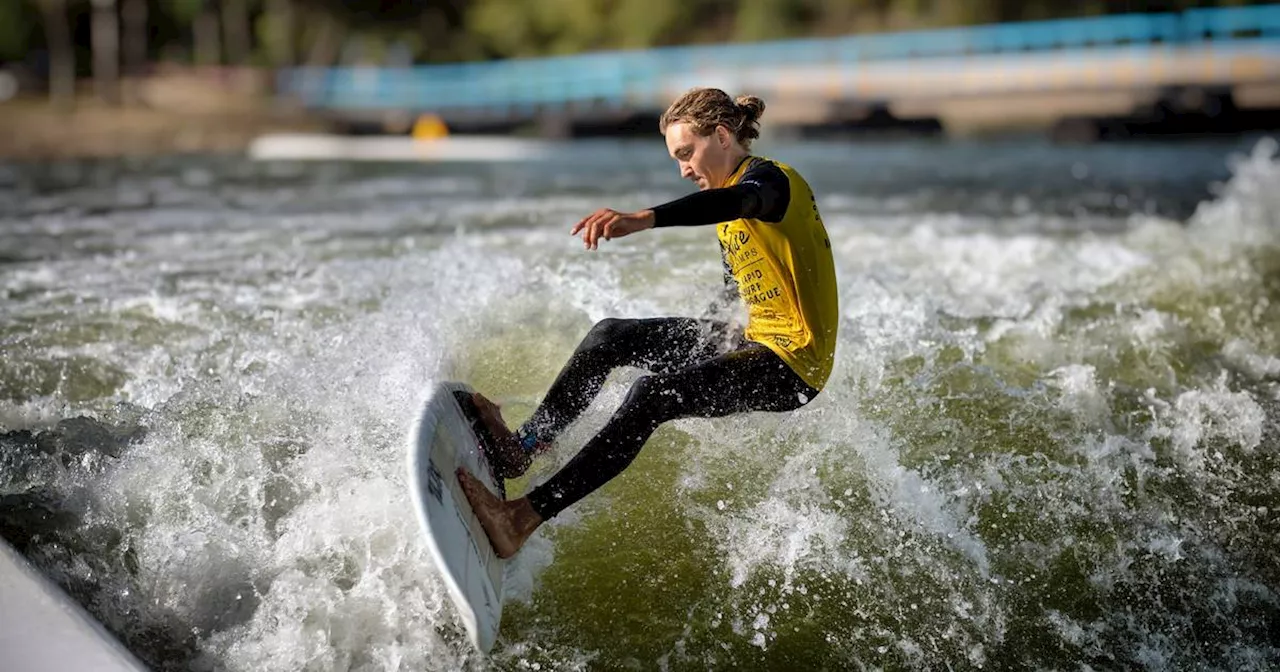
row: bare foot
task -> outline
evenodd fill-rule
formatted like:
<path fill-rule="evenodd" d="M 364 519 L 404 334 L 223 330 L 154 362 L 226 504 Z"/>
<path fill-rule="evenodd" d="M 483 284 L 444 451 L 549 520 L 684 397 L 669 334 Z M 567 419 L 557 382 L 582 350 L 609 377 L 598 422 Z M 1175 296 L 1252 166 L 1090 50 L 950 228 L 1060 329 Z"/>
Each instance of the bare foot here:
<path fill-rule="evenodd" d="M 488 429 L 496 444 L 492 447 L 496 454 L 488 456 L 497 475 L 502 478 L 515 478 L 526 472 L 532 461 L 532 454 L 526 452 L 522 446 L 519 439 L 507 426 L 501 415 L 500 408 L 493 402 L 477 392 L 473 394 L 473 400 L 481 420 Z"/>
<path fill-rule="evenodd" d="M 543 521 L 533 509 L 526 498 L 509 501 L 499 499 L 463 467 L 459 467 L 456 475 L 472 509 L 481 523 L 498 558 L 511 558 Z"/>

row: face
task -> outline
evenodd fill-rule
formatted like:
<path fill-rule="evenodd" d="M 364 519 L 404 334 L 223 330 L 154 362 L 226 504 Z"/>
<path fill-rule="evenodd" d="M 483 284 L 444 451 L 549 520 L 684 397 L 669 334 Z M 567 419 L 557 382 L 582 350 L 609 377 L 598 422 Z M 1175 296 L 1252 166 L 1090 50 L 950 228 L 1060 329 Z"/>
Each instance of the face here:
<path fill-rule="evenodd" d="M 691 180 L 697 184 L 700 190 L 706 190 L 718 185 L 726 178 L 724 165 L 728 163 L 729 149 L 732 145 L 726 141 L 726 131 L 721 126 L 707 136 L 700 136 L 688 122 L 676 122 L 668 126 L 665 135 L 669 155 L 677 162 L 682 178 Z"/>

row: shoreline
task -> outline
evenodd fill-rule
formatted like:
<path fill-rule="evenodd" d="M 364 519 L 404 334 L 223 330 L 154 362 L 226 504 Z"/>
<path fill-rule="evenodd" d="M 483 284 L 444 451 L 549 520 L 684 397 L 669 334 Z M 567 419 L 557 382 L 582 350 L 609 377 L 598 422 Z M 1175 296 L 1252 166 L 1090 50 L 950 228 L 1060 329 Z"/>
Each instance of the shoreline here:
<path fill-rule="evenodd" d="M 231 95 L 214 104 L 190 104 L 185 107 L 138 105 L 107 106 L 90 97 L 79 100 L 71 109 L 59 110 L 45 100 L 21 99 L 0 104 L 0 162 L 24 163 L 197 154 L 273 155 L 282 151 L 281 159 L 298 153 L 299 158 L 333 158 L 335 154 L 354 152 L 367 159 L 445 158 L 449 148 L 467 147 L 492 160 L 493 147 L 505 146 L 501 156 L 508 159 L 513 147 L 540 146 L 553 139 L 508 132 L 493 135 L 449 134 L 452 143 L 403 143 L 415 136 L 407 129 L 399 134 L 388 128 L 353 133 L 338 123 L 271 98 L 237 99 Z M 1257 132 L 1273 133 L 1274 123 L 1241 124 L 1240 128 L 1216 128 L 1213 119 L 1197 115 L 1154 122 L 1140 116 L 1090 120 L 1077 118 L 1072 124 L 1016 124 L 996 113 L 983 118 L 949 119 L 942 129 L 921 133 L 918 129 L 829 125 L 805 129 L 775 130 L 779 137 L 830 140 L 918 137 L 986 139 L 1039 136 L 1055 143 L 1072 144 L 1160 138 L 1179 139 L 1236 136 Z M 1238 116 L 1260 122 L 1264 116 L 1252 111 Z"/>
<path fill-rule="evenodd" d="M 297 111 L 271 107 L 269 103 L 242 105 L 214 110 L 178 110 L 137 105 L 107 106 L 92 100 L 77 101 L 70 109 L 60 110 L 46 101 L 26 99 L 0 103 L 0 125 L 8 131 L 0 134 L 0 161 L 27 162 L 200 153 L 244 153 L 258 136 L 273 133 L 314 133 L 330 131 L 327 122 Z"/>

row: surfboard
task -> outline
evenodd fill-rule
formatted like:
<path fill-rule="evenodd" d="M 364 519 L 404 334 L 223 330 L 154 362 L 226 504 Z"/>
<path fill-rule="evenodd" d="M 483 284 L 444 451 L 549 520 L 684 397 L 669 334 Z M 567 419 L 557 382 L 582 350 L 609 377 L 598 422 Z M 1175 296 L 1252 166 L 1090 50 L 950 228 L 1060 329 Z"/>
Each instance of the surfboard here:
<path fill-rule="evenodd" d="M 500 497 L 506 499 L 504 480 L 495 477 L 485 457 L 481 441 L 490 441 L 488 433 L 478 418 L 470 396 L 474 390 L 465 383 L 446 381 L 436 385 L 428 395 L 411 433 L 408 454 L 409 480 L 412 499 L 432 557 L 442 576 L 472 644 L 483 653 L 489 653 L 496 641 L 502 615 L 503 579 L 506 562 L 497 556 L 457 480 L 456 468 L 463 466 Z"/>
<path fill-rule="evenodd" d="M 37 672 L 71 670 L 91 670 L 105 672 L 146 672 L 146 666 L 78 603 L 0 538 L 0 670 Z"/>

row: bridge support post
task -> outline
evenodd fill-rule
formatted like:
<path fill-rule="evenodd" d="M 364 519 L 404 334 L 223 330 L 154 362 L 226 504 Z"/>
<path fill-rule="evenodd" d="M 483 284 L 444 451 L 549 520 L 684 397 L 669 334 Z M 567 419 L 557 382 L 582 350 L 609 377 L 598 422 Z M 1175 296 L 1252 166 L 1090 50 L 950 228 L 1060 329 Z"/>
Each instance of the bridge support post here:
<path fill-rule="evenodd" d="M 563 111 L 545 111 L 538 114 L 536 120 L 536 128 L 538 136 L 547 139 L 568 139 L 572 137 L 572 120 L 569 114 Z"/>

